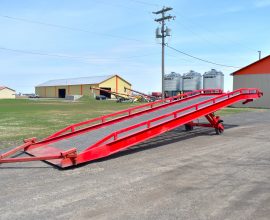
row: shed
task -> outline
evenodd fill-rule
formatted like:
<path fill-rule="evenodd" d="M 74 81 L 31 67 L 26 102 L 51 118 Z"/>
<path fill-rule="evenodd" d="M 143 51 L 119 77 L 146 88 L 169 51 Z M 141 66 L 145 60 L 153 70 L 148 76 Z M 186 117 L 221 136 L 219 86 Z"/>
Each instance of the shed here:
<path fill-rule="evenodd" d="M 268 56 L 251 64 L 239 70 L 238 70 L 231 74 L 233 77 L 233 89 L 235 90 L 241 88 L 259 88 L 264 94 L 262 98 L 254 102 L 249 103 L 245 106 L 247 107 L 266 108 L 270 108 L 270 56 Z M 237 104 L 235 106 L 239 107 L 241 105 Z"/>
<path fill-rule="evenodd" d="M 0 86 L 0 99 L 15 99 L 15 95 L 16 91 L 8 87 L 4 86 Z"/>
<path fill-rule="evenodd" d="M 92 95 L 92 92 L 96 95 L 104 95 L 110 98 L 115 98 L 108 93 L 100 91 L 95 91 L 90 92 L 90 87 L 105 89 L 114 92 L 121 93 L 125 93 L 125 87 L 130 89 L 132 85 L 127 81 L 121 77 L 117 75 L 108 75 L 104 76 L 95 76 L 87 77 L 73 78 L 65 79 L 51 80 L 43 83 L 35 87 L 35 93 L 41 97 L 52 98 L 64 98 L 69 95 Z"/>

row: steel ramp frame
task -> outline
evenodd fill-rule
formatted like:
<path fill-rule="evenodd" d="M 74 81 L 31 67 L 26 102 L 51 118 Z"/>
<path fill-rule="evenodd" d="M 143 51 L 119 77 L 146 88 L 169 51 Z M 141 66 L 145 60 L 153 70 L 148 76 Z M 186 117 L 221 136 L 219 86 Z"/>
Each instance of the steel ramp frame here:
<path fill-rule="evenodd" d="M 70 126 L 58 132 L 39 142 L 35 138 L 24 140 L 25 144 L 14 149 L 4 154 L 0 155 L 0 163 L 25 162 L 39 160 L 44 160 L 63 168 L 105 157 L 127 148 L 141 142 L 157 136 L 182 125 L 187 125 L 193 128 L 194 126 L 214 127 L 217 133 L 222 133 L 224 129 L 222 122 L 219 117 L 214 115 L 214 112 L 237 102 L 242 101 L 245 103 L 261 97 L 263 93 L 256 89 L 241 89 L 228 93 L 223 93 L 219 90 L 201 90 L 179 96 L 166 99 L 125 110 L 112 114 L 83 122 Z M 64 139 L 72 135 L 77 135 L 83 132 L 89 132 L 94 129 L 105 126 L 111 123 L 116 123 L 120 120 L 127 120 L 131 117 L 140 115 L 150 111 L 154 111 L 159 108 L 165 108 L 177 102 L 184 102 L 195 97 L 204 95 L 215 95 L 211 99 L 197 103 L 175 111 L 119 130 L 108 135 L 79 153 L 75 147 L 65 151 L 48 146 L 48 143 L 56 142 L 61 139 Z M 20 150 L 22 150 L 35 157 L 13 158 L 7 158 Z M 193 121 L 204 116 L 209 120 L 209 124 L 194 123 Z M 151 106 L 148 109 L 136 112 L 136 110 Z M 78 127 L 87 125 L 88 127 L 76 130 Z M 107 119 L 115 116 L 120 116 L 110 120 Z M 90 125 L 94 122 L 100 122 L 96 124 Z M 159 104 L 158 107 L 154 105 Z M 124 113 L 128 115 L 123 116 Z"/>

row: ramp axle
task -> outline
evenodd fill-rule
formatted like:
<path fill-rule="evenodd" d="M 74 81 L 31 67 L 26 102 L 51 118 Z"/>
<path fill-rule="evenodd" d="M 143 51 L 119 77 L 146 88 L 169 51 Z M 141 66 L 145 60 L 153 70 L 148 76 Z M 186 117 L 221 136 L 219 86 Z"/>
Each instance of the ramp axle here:
<path fill-rule="evenodd" d="M 216 134 L 218 134 L 218 135 L 224 132 L 224 126 L 222 122 L 224 121 L 222 120 L 221 120 L 219 116 L 217 116 L 213 113 L 209 114 L 204 117 L 210 122 L 208 123 L 197 123 L 193 122 L 193 121 L 186 124 L 185 125 L 185 129 L 188 131 L 194 130 L 193 129 L 194 126 L 203 127 L 211 127 L 215 128 Z"/>

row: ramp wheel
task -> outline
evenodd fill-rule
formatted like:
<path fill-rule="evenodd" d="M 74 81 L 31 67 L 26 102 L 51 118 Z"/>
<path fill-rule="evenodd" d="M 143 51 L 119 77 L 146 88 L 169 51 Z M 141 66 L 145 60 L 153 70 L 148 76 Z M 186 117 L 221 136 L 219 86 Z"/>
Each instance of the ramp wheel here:
<path fill-rule="evenodd" d="M 219 135 L 223 133 L 224 132 L 224 128 L 223 123 L 219 122 L 221 123 L 219 123 L 217 128 L 215 128 L 216 134 Z"/>
<path fill-rule="evenodd" d="M 185 124 L 185 130 L 188 131 L 192 131 L 193 130 L 193 126 L 189 124 Z"/>

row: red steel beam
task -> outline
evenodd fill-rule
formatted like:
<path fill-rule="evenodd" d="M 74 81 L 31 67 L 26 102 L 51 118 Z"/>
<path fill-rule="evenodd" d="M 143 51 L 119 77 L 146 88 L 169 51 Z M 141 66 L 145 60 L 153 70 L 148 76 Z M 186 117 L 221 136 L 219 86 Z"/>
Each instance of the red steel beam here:
<path fill-rule="evenodd" d="M 2 159 L 10 156 L 21 150 L 25 150 L 26 149 L 32 145 L 36 142 L 36 138 L 31 138 L 29 139 L 25 139 L 24 142 L 25 142 L 24 144 L 13 149 L 7 152 L 0 155 L 0 159 Z"/>
<path fill-rule="evenodd" d="M 76 164 L 77 153 L 77 149 L 76 148 L 72 148 L 72 149 L 59 153 L 61 154 L 55 155 L 49 155 L 34 157 L 24 157 L 12 158 L 8 158 L 0 157 L 0 164 L 3 163 L 7 163 L 24 162 L 37 161 L 63 159 L 70 159 L 70 161 L 74 161 L 72 163 Z M 9 151 L 9 156 L 13 154 L 15 152 Z"/>

